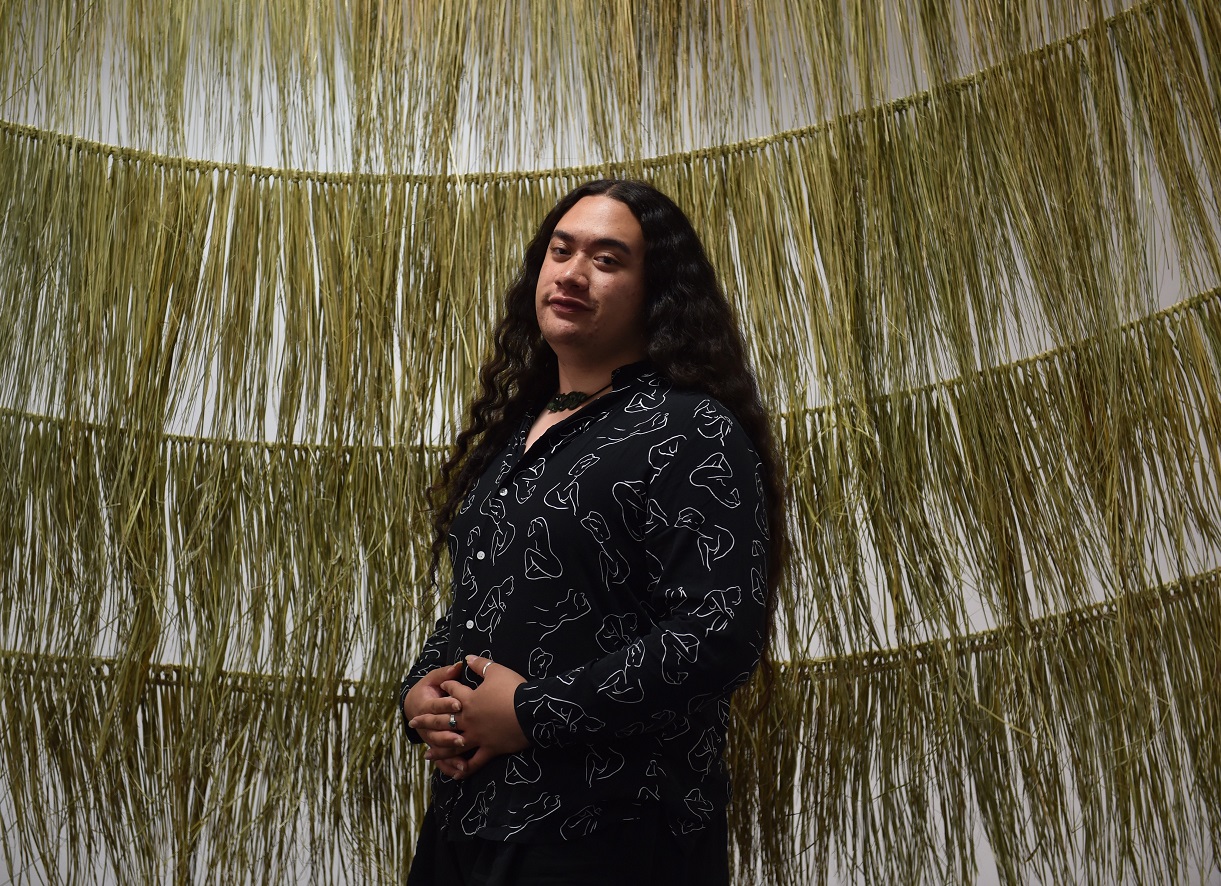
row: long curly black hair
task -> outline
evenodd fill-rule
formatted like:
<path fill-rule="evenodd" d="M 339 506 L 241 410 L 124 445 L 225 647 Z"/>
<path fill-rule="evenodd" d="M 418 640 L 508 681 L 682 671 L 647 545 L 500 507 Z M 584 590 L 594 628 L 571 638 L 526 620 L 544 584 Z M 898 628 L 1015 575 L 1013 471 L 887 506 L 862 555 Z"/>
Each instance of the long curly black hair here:
<path fill-rule="evenodd" d="M 639 222 L 645 243 L 644 270 L 648 356 L 656 372 L 677 387 L 696 390 L 714 397 L 733 413 L 751 440 L 761 460 L 770 535 L 768 565 L 769 609 L 774 608 L 775 590 L 783 569 L 786 545 L 783 467 L 737 321 L 699 238 L 686 215 L 667 195 L 641 181 L 602 179 L 581 185 L 562 198 L 545 218 L 527 248 L 520 271 L 504 296 L 504 313 L 494 333 L 494 353 L 479 370 L 480 392 L 430 494 L 433 502 L 432 576 L 436 571 L 452 521 L 465 495 L 519 426 L 526 413 L 554 394 L 558 381 L 556 356 L 540 334 L 534 306 L 538 279 L 554 229 L 562 217 L 583 197 L 602 195 L 624 203 Z"/>

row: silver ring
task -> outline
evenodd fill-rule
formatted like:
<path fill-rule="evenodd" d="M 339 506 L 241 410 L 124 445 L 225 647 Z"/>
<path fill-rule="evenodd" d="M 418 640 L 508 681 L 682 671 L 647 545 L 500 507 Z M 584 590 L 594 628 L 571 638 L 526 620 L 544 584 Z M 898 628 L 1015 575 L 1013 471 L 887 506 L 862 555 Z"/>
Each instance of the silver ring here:
<path fill-rule="evenodd" d="M 456 729 L 457 725 L 456 714 L 452 713 L 449 716 L 448 725 L 450 730 Z"/>
<path fill-rule="evenodd" d="M 486 672 L 495 662 L 489 661 L 485 665 L 481 672 L 481 677 L 486 677 Z"/>

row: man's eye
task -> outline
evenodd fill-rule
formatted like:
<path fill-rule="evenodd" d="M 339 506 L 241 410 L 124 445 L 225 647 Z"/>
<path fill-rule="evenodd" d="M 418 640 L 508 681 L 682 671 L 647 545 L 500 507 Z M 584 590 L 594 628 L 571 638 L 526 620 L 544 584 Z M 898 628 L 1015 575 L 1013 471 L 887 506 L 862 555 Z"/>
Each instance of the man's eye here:
<path fill-rule="evenodd" d="M 607 255 L 597 256 L 596 260 L 601 264 L 612 265 L 618 265 L 619 261 L 613 256 Z"/>

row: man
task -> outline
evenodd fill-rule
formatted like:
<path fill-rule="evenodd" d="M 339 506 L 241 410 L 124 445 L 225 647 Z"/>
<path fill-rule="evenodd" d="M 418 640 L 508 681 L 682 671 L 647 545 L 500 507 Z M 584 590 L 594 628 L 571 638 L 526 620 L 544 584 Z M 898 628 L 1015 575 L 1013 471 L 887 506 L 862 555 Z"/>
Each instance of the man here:
<path fill-rule="evenodd" d="M 447 538 L 454 576 L 452 605 L 424 646 L 399 696 L 410 738 L 427 743 L 436 774 L 409 884 L 727 883 L 726 780 L 721 761 L 731 691 L 747 679 L 765 649 L 783 544 L 782 488 L 778 459 L 738 328 L 701 243 L 684 214 L 669 198 L 643 182 L 600 180 L 578 187 L 555 206 L 533 238 L 495 334 L 496 351 L 480 372 L 482 390 L 439 480 L 433 564 Z"/>

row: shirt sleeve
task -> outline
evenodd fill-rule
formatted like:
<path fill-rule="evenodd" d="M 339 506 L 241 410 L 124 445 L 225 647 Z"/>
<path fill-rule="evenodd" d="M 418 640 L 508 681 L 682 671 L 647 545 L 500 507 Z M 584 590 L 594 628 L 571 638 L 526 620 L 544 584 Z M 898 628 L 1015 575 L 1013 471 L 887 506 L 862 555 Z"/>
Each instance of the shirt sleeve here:
<path fill-rule="evenodd" d="M 569 671 L 520 684 L 514 698 L 516 714 L 525 735 L 538 747 L 558 747 L 660 731 L 677 718 L 725 697 L 747 679 L 760 658 L 768 618 L 766 574 L 768 531 L 759 460 L 744 431 L 728 418 L 711 437 L 699 424 L 674 443 L 675 454 L 649 484 L 644 550 L 650 569 L 649 601 L 655 620 L 651 630 L 624 648 Z"/>
<path fill-rule="evenodd" d="M 407 726 L 408 719 L 403 708 L 403 702 L 406 695 L 425 675 L 444 664 L 450 633 L 451 607 L 435 624 L 433 632 L 428 638 L 407 677 L 401 685 L 398 694 L 398 707 L 406 737 L 413 743 L 419 743 L 423 740 L 416 731 Z"/>

